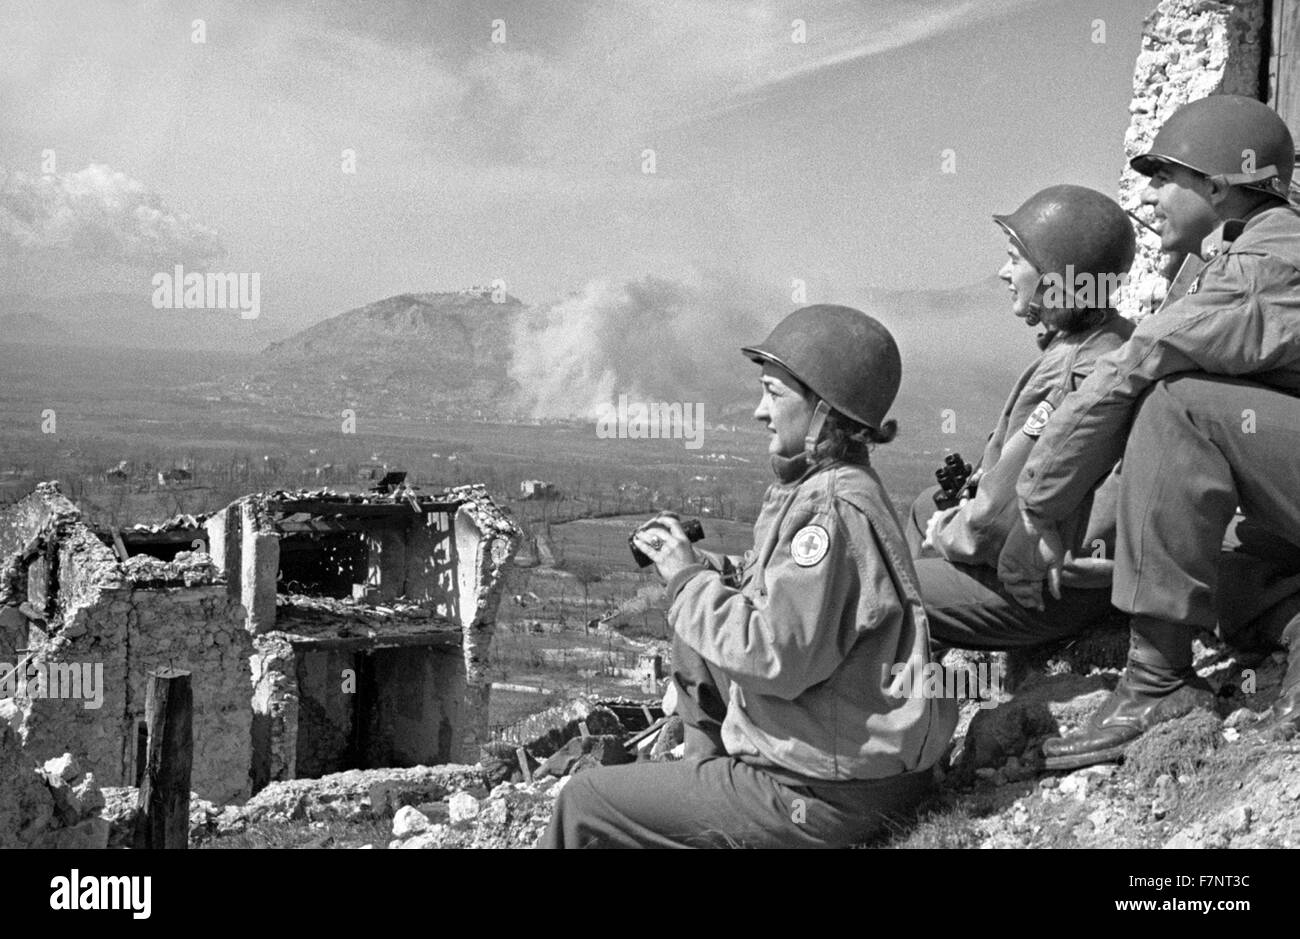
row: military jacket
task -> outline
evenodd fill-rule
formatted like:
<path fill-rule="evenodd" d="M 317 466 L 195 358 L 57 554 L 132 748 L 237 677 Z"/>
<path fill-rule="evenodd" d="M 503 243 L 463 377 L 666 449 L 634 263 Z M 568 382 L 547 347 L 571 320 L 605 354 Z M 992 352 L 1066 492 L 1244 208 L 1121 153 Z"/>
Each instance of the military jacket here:
<path fill-rule="evenodd" d="M 928 625 L 898 521 L 873 470 L 861 465 L 833 463 L 792 483 L 771 486 L 754 528 L 754 547 L 741 559 L 703 555 L 705 562 L 682 571 L 669 583 L 669 621 L 679 637 L 730 678 L 730 697 L 721 736 L 730 755 L 822 780 L 872 779 L 928 768 L 938 760 L 956 727 L 956 701 L 925 696 L 921 673 L 930 663 Z"/>

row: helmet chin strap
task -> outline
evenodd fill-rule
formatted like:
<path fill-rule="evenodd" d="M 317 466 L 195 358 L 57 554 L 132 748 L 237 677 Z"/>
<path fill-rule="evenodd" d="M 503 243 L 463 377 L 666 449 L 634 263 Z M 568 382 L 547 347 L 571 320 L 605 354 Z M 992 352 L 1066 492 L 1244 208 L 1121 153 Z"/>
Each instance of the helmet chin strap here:
<path fill-rule="evenodd" d="M 826 420 L 831 410 L 826 401 L 819 398 L 811 419 L 804 442 L 804 455 L 811 460 L 814 454 L 814 450 Z"/>

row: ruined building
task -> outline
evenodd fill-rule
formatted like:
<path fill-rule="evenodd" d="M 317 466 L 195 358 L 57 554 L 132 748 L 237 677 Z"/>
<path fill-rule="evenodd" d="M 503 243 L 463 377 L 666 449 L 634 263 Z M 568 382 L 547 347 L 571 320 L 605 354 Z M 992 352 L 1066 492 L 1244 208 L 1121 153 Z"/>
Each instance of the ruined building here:
<path fill-rule="evenodd" d="M 20 747 L 31 766 L 72 750 L 101 785 L 135 785 L 143 762 L 145 691 L 149 670 L 167 664 L 192 672 L 194 749 L 192 787 L 202 797 L 218 803 L 241 799 L 269 782 L 348 769 L 474 760 L 487 735 L 488 653 L 503 572 L 519 532 L 480 487 L 463 487 L 432 496 L 410 491 L 362 497 L 325 491 L 247 495 L 207 518 L 180 516 L 162 525 L 118 531 L 93 531 L 54 483 L 46 483 L 0 514 L 0 679 L 20 662 L 26 685 L 0 684 L 12 723 L 0 746 Z"/>

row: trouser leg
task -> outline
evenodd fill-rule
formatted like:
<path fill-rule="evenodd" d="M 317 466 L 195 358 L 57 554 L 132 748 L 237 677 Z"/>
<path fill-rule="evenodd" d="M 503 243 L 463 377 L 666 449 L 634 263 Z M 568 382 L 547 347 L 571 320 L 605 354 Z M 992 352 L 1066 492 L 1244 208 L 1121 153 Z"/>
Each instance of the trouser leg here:
<path fill-rule="evenodd" d="M 1117 758 L 1129 743 L 1155 724 L 1176 717 L 1193 707 L 1213 707 L 1213 694 L 1192 668 L 1192 627 L 1213 628 L 1223 537 L 1238 504 L 1248 520 L 1285 539 L 1300 528 L 1300 464 L 1293 457 L 1300 449 L 1300 400 L 1263 387 L 1220 377 L 1189 374 L 1158 383 L 1141 402 L 1128 439 L 1119 494 L 1114 603 L 1132 614 L 1130 656 L 1119 685 L 1080 733 L 1044 742 L 1048 768 L 1067 768 Z"/>
<path fill-rule="evenodd" d="M 674 633 L 672 649 L 673 672 L 672 677 L 677 693 L 677 714 L 683 718 L 685 751 L 687 757 L 701 757 L 726 754 L 721 737 L 721 728 L 726 715 L 729 692 L 729 680 L 722 671 L 709 663 Z"/>
<path fill-rule="evenodd" d="M 587 770 L 570 779 L 558 797 L 551 823 L 539 846 L 553 848 L 594 847 L 841 847 L 866 841 L 906 820 L 928 793 L 932 778 L 928 771 L 863 782 L 790 785 L 752 765 L 728 756 L 699 760 L 636 764 Z"/>
<path fill-rule="evenodd" d="M 1063 589 L 1059 601 L 1044 590 L 1045 609 L 1040 611 L 1024 608 L 1002 587 L 996 572 L 988 568 L 928 558 L 914 562 L 933 642 L 946 647 L 986 650 L 1000 650 L 1029 647 L 1074 636 L 1105 623 L 1111 614 L 1109 589 Z"/>
<path fill-rule="evenodd" d="M 1128 438 L 1119 495 L 1116 564 L 1113 601 L 1123 611 L 1209 629 L 1215 626 L 1220 545 L 1238 503 L 1247 519 L 1285 539 L 1296 539 L 1300 524 L 1300 399 L 1260 386 L 1220 377 L 1190 374 L 1160 382 L 1143 398 Z"/>

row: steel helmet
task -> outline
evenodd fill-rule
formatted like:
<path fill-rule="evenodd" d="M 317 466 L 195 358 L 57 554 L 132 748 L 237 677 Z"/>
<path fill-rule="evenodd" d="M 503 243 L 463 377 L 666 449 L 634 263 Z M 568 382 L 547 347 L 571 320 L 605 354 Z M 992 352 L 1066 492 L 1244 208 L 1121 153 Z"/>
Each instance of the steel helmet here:
<path fill-rule="evenodd" d="M 1294 139 L 1282 118 L 1266 104 L 1251 98 L 1231 95 L 1213 95 L 1189 103 L 1180 108 L 1163 124 L 1146 152 L 1132 158 L 1129 163 L 1137 172 L 1152 176 L 1163 162 L 1181 165 L 1205 176 L 1287 200 L 1296 157 Z"/>
<path fill-rule="evenodd" d="M 885 326 L 872 317 L 856 309 L 838 305 L 814 305 L 797 310 L 785 317 L 761 344 L 743 347 L 741 352 L 757 363 L 771 362 L 784 368 L 831 407 L 853 420 L 878 431 L 897 394 L 901 380 L 901 359 L 896 342 Z"/>
<path fill-rule="evenodd" d="M 994 221 L 1004 229 L 1026 259 L 1043 275 L 1066 275 L 1069 264 L 1077 275 L 1084 273 L 1095 276 L 1125 274 L 1132 264 L 1136 248 L 1136 239 L 1130 219 L 1115 200 L 1093 189 L 1074 185 L 1056 185 L 1036 193 L 1010 215 L 993 215 Z"/>

